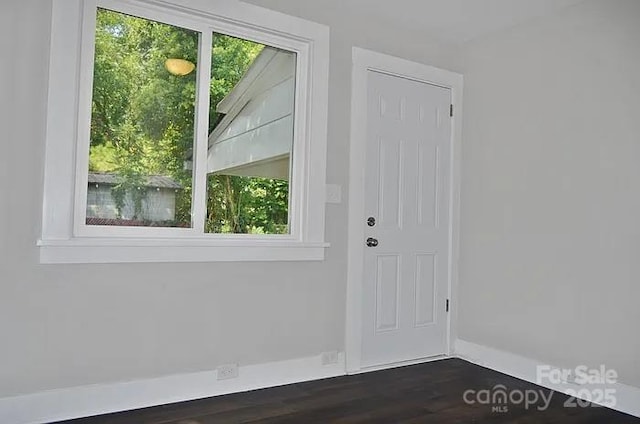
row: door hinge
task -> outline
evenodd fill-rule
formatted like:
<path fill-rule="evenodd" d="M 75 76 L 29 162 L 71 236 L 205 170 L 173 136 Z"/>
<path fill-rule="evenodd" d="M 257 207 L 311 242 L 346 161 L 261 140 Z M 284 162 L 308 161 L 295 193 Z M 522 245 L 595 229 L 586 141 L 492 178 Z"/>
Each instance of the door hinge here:
<path fill-rule="evenodd" d="M 452 103 L 450 106 L 450 117 L 453 117 L 454 115 L 454 106 Z"/>
<path fill-rule="evenodd" d="M 449 312 L 450 306 L 450 302 L 448 298 L 446 301 L 446 312 Z"/>

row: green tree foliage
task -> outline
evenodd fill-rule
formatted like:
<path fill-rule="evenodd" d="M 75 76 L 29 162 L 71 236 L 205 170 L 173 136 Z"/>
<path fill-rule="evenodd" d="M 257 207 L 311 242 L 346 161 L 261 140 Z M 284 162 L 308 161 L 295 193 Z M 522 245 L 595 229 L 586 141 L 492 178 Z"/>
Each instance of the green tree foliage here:
<path fill-rule="evenodd" d="M 170 57 L 181 57 L 195 62 L 197 57 L 198 33 L 151 21 L 100 9 L 97 18 L 91 132 L 90 171 L 119 173 L 122 182 L 114 188 L 114 196 L 121 211 L 126 193 L 133 197 L 136 215 L 140 213 L 144 190 L 137 189 L 144 185 L 145 176 L 157 174 L 171 176 L 185 188 L 179 191 L 176 206 L 176 222 L 190 222 L 191 206 L 191 172 L 184 170 L 183 162 L 193 143 L 195 91 L 195 74 L 179 77 L 170 74 L 164 67 L 164 61 Z"/>
<path fill-rule="evenodd" d="M 288 233 L 288 182 L 282 180 L 220 175 L 210 175 L 208 183 L 209 188 L 208 203 L 209 212 L 206 227 L 207 232 L 226 233 L 283 234 Z"/>
<path fill-rule="evenodd" d="M 185 225 L 191 221 L 192 173 L 184 168 L 184 162 L 191 157 L 194 137 L 194 115 L 196 95 L 196 72 L 183 76 L 172 75 L 164 67 L 167 58 L 182 58 L 197 64 L 199 36 L 195 32 L 106 10 L 99 10 L 97 18 L 91 129 L 90 172 L 118 172 L 122 182 L 114 188 L 113 195 L 122 210 L 126 193 L 133 196 L 137 214 L 140 210 L 144 190 L 139 190 L 147 175 L 167 175 L 179 182 L 184 188 L 177 193 L 175 225 Z M 208 183 L 206 231 L 221 233 L 288 233 L 288 182 L 277 180 L 219 175 L 209 175 Z M 209 128 L 211 132 L 219 120 L 216 106 L 234 87 L 263 48 L 260 44 L 214 33 Z"/>
<path fill-rule="evenodd" d="M 263 45 L 256 43 L 228 36 L 222 34 L 214 33 L 213 38 L 212 55 L 212 59 L 210 95 L 211 102 L 209 121 L 209 133 L 213 130 L 220 117 L 216 111 L 216 106 L 233 88 L 240 80 L 255 58 L 263 48 Z"/>

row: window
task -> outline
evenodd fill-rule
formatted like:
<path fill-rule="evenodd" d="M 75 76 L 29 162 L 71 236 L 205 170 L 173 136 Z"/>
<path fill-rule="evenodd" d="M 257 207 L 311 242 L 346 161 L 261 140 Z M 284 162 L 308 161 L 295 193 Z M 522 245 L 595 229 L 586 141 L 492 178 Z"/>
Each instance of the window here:
<path fill-rule="evenodd" d="M 328 32 L 325 27 L 244 4 L 211 5 L 211 10 L 196 10 L 181 6 L 141 1 L 101 0 L 96 1 L 54 0 L 42 237 L 40 241 L 42 262 L 91 262 L 261 260 L 316 260 L 324 258 L 324 215 Z M 74 19 L 79 25 L 68 25 Z"/>

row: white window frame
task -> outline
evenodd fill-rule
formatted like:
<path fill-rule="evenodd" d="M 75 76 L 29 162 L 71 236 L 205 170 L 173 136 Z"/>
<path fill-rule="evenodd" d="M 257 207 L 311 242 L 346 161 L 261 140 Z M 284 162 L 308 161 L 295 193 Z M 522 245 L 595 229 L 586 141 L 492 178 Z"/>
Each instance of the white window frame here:
<path fill-rule="evenodd" d="M 329 42 L 329 29 L 325 26 L 239 2 L 209 2 L 197 0 L 53 0 L 43 206 L 42 236 L 38 243 L 41 263 L 183 262 L 298 260 L 323 260 L 327 245 L 324 241 Z M 206 155 L 208 147 L 208 121 L 196 118 L 195 126 L 192 228 L 150 228 L 91 226 L 85 224 L 96 8 L 101 7 L 197 31 L 202 33 L 198 61 L 197 116 L 208 117 L 211 40 L 214 31 L 293 51 L 297 55 L 294 130 L 289 210 L 290 234 L 284 235 L 204 234 L 204 216 L 206 205 Z"/>

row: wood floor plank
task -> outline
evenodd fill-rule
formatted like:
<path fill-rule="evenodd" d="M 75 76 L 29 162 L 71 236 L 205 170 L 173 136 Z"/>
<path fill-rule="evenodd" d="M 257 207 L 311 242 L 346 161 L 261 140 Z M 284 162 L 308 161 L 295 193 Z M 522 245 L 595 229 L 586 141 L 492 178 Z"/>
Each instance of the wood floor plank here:
<path fill-rule="evenodd" d="M 549 390 L 458 359 L 440 361 L 351 376 L 339 377 L 217 397 L 68 421 L 73 424 L 309 424 L 317 423 L 348 424 L 430 424 L 640 424 L 640 419 L 602 407 L 568 408 L 564 406 L 567 396 L 554 392 L 549 408 L 541 411 L 535 405 L 527 409 L 523 405 L 507 404 L 507 410 L 499 412 L 492 409 L 491 405 L 465 403 L 463 395 L 466 390 L 487 390 L 501 384 L 509 390 L 537 390 L 549 394 Z"/>

